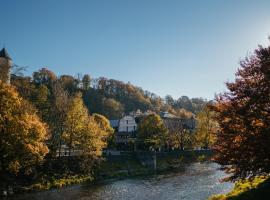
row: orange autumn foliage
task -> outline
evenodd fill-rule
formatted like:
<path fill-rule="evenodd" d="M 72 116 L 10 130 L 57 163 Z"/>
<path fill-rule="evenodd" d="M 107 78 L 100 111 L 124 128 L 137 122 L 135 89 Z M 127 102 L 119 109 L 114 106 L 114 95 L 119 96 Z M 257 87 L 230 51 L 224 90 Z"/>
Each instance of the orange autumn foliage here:
<path fill-rule="evenodd" d="M 270 173 L 270 86 L 270 46 L 265 48 L 261 46 L 255 50 L 253 55 L 240 62 L 241 67 L 236 74 L 235 82 L 227 83 L 228 92 L 226 92 L 217 96 L 215 103 L 211 108 L 216 113 L 215 117 L 219 125 L 219 128 L 217 132 L 217 140 L 213 149 L 216 151 L 215 161 L 223 166 L 226 172 L 230 173 L 230 177 L 227 179 L 234 180 L 268 174 Z"/>

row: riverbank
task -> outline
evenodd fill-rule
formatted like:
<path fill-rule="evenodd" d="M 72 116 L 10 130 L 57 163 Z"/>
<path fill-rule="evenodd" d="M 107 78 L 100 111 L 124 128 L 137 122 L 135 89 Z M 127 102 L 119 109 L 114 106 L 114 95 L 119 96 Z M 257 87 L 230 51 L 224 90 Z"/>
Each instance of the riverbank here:
<path fill-rule="evenodd" d="M 270 198 L 270 178 L 268 177 L 256 177 L 253 179 L 249 179 L 236 182 L 234 187 L 232 191 L 226 194 L 216 195 L 212 196 L 209 200 L 269 200 Z"/>
<path fill-rule="evenodd" d="M 20 193 L 31 192 L 35 191 L 48 190 L 54 188 L 60 188 L 71 185 L 76 184 L 86 183 L 90 183 L 94 184 L 95 182 L 107 180 L 116 180 L 129 178 L 143 176 L 150 176 L 152 175 L 181 170 L 186 163 L 196 162 L 198 161 L 203 162 L 211 159 L 211 154 L 203 152 L 198 153 L 190 151 L 185 153 L 184 151 L 179 153 L 171 152 L 160 152 L 157 154 L 156 165 L 156 170 L 146 165 L 140 161 L 134 153 L 125 154 L 116 157 L 110 156 L 105 157 L 103 162 L 100 165 L 94 177 L 92 174 L 85 175 L 67 174 L 58 174 L 47 176 L 49 175 L 44 176 L 31 184 L 27 185 L 19 185 L 13 186 L 13 193 Z"/>
<path fill-rule="evenodd" d="M 174 152 L 159 152 L 155 154 L 156 166 L 149 165 L 149 159 L 151 164 L 153 158 L 151 154 L 155 155 L 150 152 L 150 155 L 146 156 L 147 159 L 141 159 L 140 155 L 130 152 L 129 154 L 125 153 L 123 156 L 107 157 L 106 161 L 102 163 L 100 167 L 99 172 L 96 178 L 97 180 L 110 179 L 121 179 L 140 176 L 144 176 L 163 173 L 181 170 L 185 164 L 195 162 L 202 162 L 211 160 L 212 152 L 206 151 L 176 151 Z M 143 155 L 149 154 L 149 152 L 139 152 Z"/>
<path fill-rule="evenodd" d="M 184 164 L 182 169 L 174 171 L 169 170 L 169 171 L 159 174 L 147 176 L 141 176 L 125 178 L 116 180 L 117 179 L 107 179 L 103 181 L 99 181 L 90 183 L 79 184 L 61 188 L 62 189 L 54 189 L 37 192 L 24 193 L 16 195 L 10 200 L 57 200 L 61 199 L 70 200 L 76 200 L 89 199 L 93 200 L 110 199 L 124 200 L 128 199 L 137 200 L 155 200 L 174 199 L 197 200 L 206 200 L 209 196 L 220 193 L 226 193 L 230 191 L 233 185 L 230 183 L 220 183 L 219 180 L 225 177 L 224 172 L 220 171 L 218 164 L 211 162 L 193 162 Z"/>

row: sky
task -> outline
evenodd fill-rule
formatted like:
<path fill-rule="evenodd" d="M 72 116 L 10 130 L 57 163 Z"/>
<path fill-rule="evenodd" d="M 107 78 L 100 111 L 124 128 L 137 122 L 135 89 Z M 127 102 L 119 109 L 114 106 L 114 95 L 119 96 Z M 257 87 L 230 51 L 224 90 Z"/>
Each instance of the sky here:
<path fill-rule="evenodd" d="M 106 77 L 131 83 L 163 97 L 168 94 L 176 98 L 183 95 L 213 99 L 215 94 L 225 91 L 225 81 L 234 81 L 234 75 L 239 65 L 239 61 L 252 53 L 259 43 L 264 46 L 269 45 L 270 25 L 270 0 L 264 0 L 112 0 L 23 0 L 0 0 L 1 6 L 0 47 L 5 46 L 12 58 L 14 63 L 20 66 L 27 66 L 26 75 L 30 75 L 35 71 L 43 67 L 47 67 L 58 75 L 67 74 L 72 75 L 89 73 L 93 78 Z"/>

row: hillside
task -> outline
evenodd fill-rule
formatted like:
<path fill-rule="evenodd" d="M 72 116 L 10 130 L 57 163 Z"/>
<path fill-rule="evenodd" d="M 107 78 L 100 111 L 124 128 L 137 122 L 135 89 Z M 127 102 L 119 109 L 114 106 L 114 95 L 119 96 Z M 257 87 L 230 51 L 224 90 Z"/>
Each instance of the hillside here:
<path fill-rule="evenodd" d="M 112 119 L 121 117 L 123 113 L 128 113 L 139 109 L 142 111 L 151 110 L 158 113 L 161 111 L 167 111 L 179 116 L 185 112 L 190 112 L 195 114 L 201 110 L 207 102 L 204 98 L 190 98 L 186 96 L 182 96 L 176 100 L 169 95 L 164 98 L 134 85 L 117 80 L 104 78 L 104 77 L 92 79 L 90 75 L 86 75 L 74 77 L 69 75 L 63 75 L 57 76 L 51 71 L 45 68 L 43 68 L 36 72 L 35 71 L 31 77 L 13 75 L 11 80 L 13 85 L 15 85 L 22 96 L 27 99 L 35 105 L 36 101 L 46 101 L 54 98 L 54 92 L 56 85 L 62 87 L 68 96 L 71 96 L 78 92 L 82 93 L 85 104 L 90 112 L 91 113 L 98 113 L 106 116 L 107 118 Z M 34 91 L 44 91 L 40 93 Z M 40 102 L 37 104 L 40 108 Z"/>

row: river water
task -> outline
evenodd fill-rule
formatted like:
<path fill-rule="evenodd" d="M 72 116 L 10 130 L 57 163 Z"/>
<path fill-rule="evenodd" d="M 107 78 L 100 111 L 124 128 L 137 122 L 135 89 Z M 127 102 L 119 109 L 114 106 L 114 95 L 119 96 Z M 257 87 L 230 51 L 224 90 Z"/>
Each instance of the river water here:
<path fill-rule="evenodd" d="M 224 177 L 224 173 L 218 170 L 218 165 L 214 163 L 209 163 L 206 162 L 202 163 L 194 163 L 186 165 L 181 172 L 176 172 L 163 175 L 158 175 L 150 177 L 129 179 L 114 181 L 92 185 L 87 185 L 85 184 L 72 186 L 60 189 L 56 189 L 42 192 L 24 194 L 14 197 L 14 199 L 23 200 L 99 200 L 204 200 L 213 194 L 226 193 L 232 189 L 233 185 L 232 183 L 220 183 L 220 179 Z"/>

